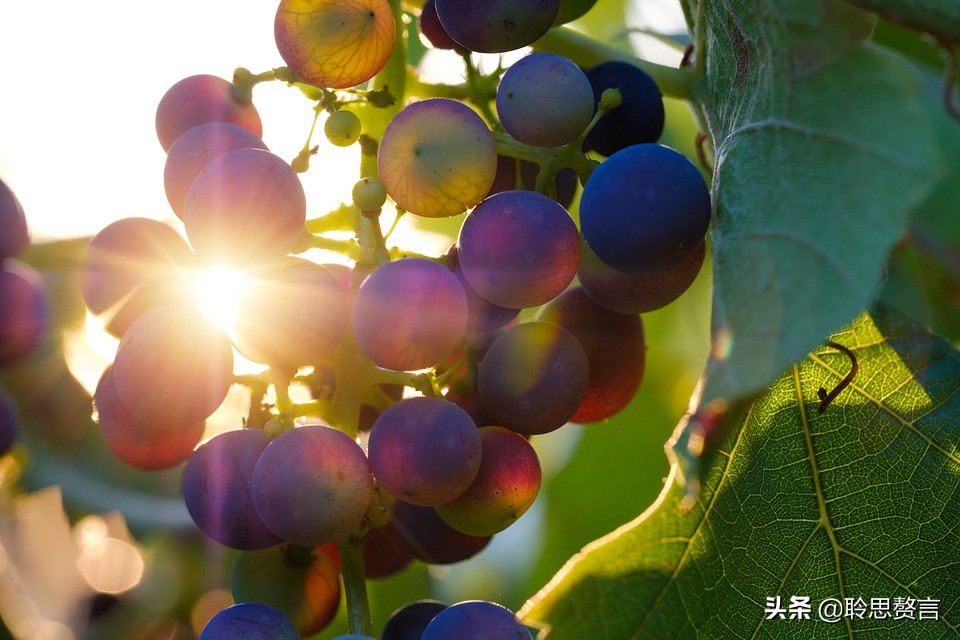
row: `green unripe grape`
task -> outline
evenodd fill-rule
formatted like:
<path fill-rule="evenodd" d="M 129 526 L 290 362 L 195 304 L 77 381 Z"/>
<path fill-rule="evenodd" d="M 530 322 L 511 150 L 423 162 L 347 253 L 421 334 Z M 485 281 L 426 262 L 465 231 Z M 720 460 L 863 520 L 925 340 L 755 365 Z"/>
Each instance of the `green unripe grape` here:
<path fill-rule="evenodd" d="M 379 211 L 386 201 L 387 192 L 383 184 L 379 179 L 371 177 L 366 177 L 358 181 L 353 188 L 352 195 L 354 204 L 362 211 Z"/>
<path fill-rule="evenodd" d="M 601 108 L 608 110 L 614 109 L 618 107 L 622 104 L 622 94 L 618 88 L 611 87 L 604 90 L 601 95 L 600 104 Z"/>
<path fill-rule="evenodd" d="M 324 125 L 324 131 L 327 138 L 332 144 L 342 147 L 346 147 L 355 143 L 359 138 L 361 131 L 361 122 L 357 115 L 350 111 L 340 110 L 331 114 L 327 119 Z"/>

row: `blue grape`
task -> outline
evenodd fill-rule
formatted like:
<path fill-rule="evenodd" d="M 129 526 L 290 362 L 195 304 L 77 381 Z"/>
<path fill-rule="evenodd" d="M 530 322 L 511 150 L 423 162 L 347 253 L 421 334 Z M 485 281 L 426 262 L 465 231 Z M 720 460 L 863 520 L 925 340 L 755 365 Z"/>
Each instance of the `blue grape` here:
<path fill-rule="evenodd" d="M 308 425 L 286 431 L 271 442 L 257 461 L 252 480 L 252 491 L 256 510 L 267 527 L 283 540 L 304 546 L 313 546 L 341 540 L 358 528 L 370 504 L 373 493 L 373 483 L 367 458 L 358 444 L 340 431 L 321 425 Z"/>
<path fill-rule="evenodd" d="M 216 76 L 201 74 L 185 78 L 172 85 L 161 99 L 156 111 L 156 129 L 159 140 L 164 151 L 168 150 L 178 137 L 193 127 L 203 123 L 216 121 L 233 123 L 250 131 L 258 137 L 262 136 L 262 123 L 256 108 L 251 104 L 243 105 L 233 96 L 233 84 Z"/>
<path fill-rule="evenodd" d="M 463 222 L 458 239 L 459 264 L 467 281 L 477 293 L 492 303 L 509 308 L 526 308 L 544 304 L 561 293 L 574 278 L 579 261 L 580 242 L 576 227 L 566 210 L 555 201 L 536 192 L 515 190 L 503 192 L 486 198 Z"/>
<path fill-rule="evenodd" d="M 386 624 L 381 635 L 381 640 L 420 640 L 425 628 L 436 615 L 448 607 L 445 603 L 435 600 L 420 600 L 408 604 L 393 612 Z"/>
<path fill-rule="evenodd" d="M 662 133 L 665 117 L 662 96 L 654 80 L 644 71 L 635 65 L 622 61 L 606 61 L 589 69 L 586 74 L 593 91 L 594 112 L 604 90 L 611 88 L 619 89 L 622 99 L 621 105 L 602 117 L 585 139 L 585 148 L 594 150 L 605 156 L 635 144 L 656 142 Z"/>
<path fill-rule="evenodd" d="M 617 270 L 633 274 L 640 274 L 664 270 L 677 264 L 694 252 L 703 241 L 710 221 L 711 207 L 710 193 L 700 172 L 685 156 L 670 148 L 655 144 L 638 144 L 616 152 L 595 170 L 585 185 L 580 204 L 580 216 L 583 235 L 599 259 Z"/>
<path fill-rule="evenodd" d="M 267 150 L 266 146 L 258 136 L 247 129 L 229 122 L 210 122 L 195 126 L 179 136 L 169 149 L 164 168 L 164 185 L 167 199 L 177 217 L 182 219 L 184 202 L 190 186 L 207 164 L 224 153 L 241 148 L 257 148 Z"/>
<path fill-rule="evenodd" d="M 23 208 L 13 191 L 0 178 L 0 260 L 17 255 L 29 244 L 28 226 Z"/>
<path fill-rule="evenodd" d="M 532 44 L 549 30 L 558 12 L 560 0 L 437 0 L 436 7 L 442 25 L 454 40 L 467 49 L 477 52 L 496 53 L 511 51 Z"/>
<path fill-rule="evenodd" d="M 301 640 L 293 624 L 283 613 L 269 606 L 257 603 L 240 603 L 226 608 L 213 617 L 200 634 L 199 640 Z"/>
<path fill-rule="evenodd" d="M 515 326 L 501 334 L 488 349 L 480 365 L 478 383 L 479 393 L 484 406 L 498 424 L 525 435 L 542 434 L 558 429 L 571 419 L 580 405 L 588 388 L 589 368 L 587 355 L 578 340 L 569 332 L 553 324 L 541 322 L 533 322 Z"/>
<path fill-rule="evenodd" d="M 498 604 L 485 601 L 467 601 L 452 605 L 436 615 L 424 630 L 421 640 L 532 640 L 531 634 L 510 610 Z"/>
<path fill-rule="evenodd" d="M 200 530 L 217 542 L 233 548 L 246 550 L 261 549 L 279 544 L 282 540 L 267 528 L 254 507 L 251 483 L 256 463 L 270 441 L 261 429 L 241 429 L 222 433 L 202 444 L 194 453 L 183 471 L 182 492 L 188 511 Z"/>
<path fill-rule="evenodd" d="M 0 259 L 0 324 L 0 367 L 13 365 L 23 361 L 35 351 L 50 328 L 50 305 L 46 288 L 42 275 L 32 267 L 13 258 Z"/>
<path fill-rule="evenodd" d="M 18 436 L 18 412 L 12 397 L 0 387 L 0 456 L 4 455 L 12 448 L 16 441 Z"/>
<path fill-rule="evenodd" d="M 389 263 L 374 271 L 362 284 L 355 297 L 352 313 L 353 326 L 357 342 L 363 353 L 379 366 L 397 370 L 417 370 L 435 365 L 453 351 L 463 338 L 467 327 L 468 309 L 466 294 L 454 275 L 442 265 L 426 259 L 408 258 Z"/>
<path fill-rule="evenodd" d="M 508 68 L 500 80 L 496 96 L 497 111 L 504 129 L 516 139 L 528 144 L 541 147 L 561 146 L 576 139 L 591 121 L 594 109 L 594 100 L 591 85 L 583 71 L 567 58 L 551 53 L 534 53 L 523 58 Z"/>
<path fill-rule="evenodd" d="M 451 402 L 438 398 L 416 397 L 402 400 L 385 410 L 376 421 L 370 434 L 368 451 L 371 469 L 381 486 L 390 494 L 406 502 L 422 506 L 435 506 L 452 500 L 464 492 L 474 479 L 481 464 L 481 437 L 475 423 L 465 411 Z"/>

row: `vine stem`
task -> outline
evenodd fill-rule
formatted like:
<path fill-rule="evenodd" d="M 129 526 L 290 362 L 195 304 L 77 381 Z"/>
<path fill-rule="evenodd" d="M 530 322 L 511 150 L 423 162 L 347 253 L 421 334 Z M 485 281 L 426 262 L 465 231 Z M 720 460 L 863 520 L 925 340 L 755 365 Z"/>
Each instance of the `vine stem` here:
<path fill-rule="evenodd" d="M 349 631 L 353 634 L 372 636 L 372 623 L 367 593 L 364 564 L 363 539 L 358 535 L 352 534 L 338 543 L 338 547 L 344 591 L 347 608 Z"/>
<path fill-rule="evenodd" d="M 619 60 L 629 62 L 641 68 L 651 76 L 664 94 L 670 97 L 691 101 L 695 98 L 697 79 L 696 74 L 686 69 L 679 69 L 655 63 L 638 58 L 609 45 L 600 42 L 566 27 L 557 27 L 550 30 L 539 40 L 532 45 L 535 50 L 563 55 L 584 68 L 591 67 L 604 61 Z"/>

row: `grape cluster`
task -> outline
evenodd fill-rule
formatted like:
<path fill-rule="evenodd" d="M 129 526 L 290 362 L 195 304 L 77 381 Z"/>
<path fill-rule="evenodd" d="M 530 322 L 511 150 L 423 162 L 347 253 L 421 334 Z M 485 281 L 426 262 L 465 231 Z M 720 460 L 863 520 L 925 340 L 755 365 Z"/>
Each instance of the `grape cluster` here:
<path fill-rule="evenodd" d="M 9 367 L 23 362 L 36 350 L 49 329 L 50 317 L 49 301 L 42 275 L 35 269 L 14 257 L 23 252 L 29 243 L 28 227 L 22 204 L 4 180 L 0 180 L 0 368 Z M 0 455 L 5 454 L 15 443 L 17 436 L 18 413 L 11 397 L 0 387 Z"/>
<path fill-rule="evenodd" d="M 490 100 L 423 99 L 403 105 L 381 92 L 351 89 L 382 71 L 395 44 L 394 15 L 386 0 L 281 0 L 274 23 L 277 47 L 288 66 L 261 77 L 239 69 L 234 83 L 201 74 L 172 86 L 158 105 L 155 128 L 167 156 L 163 184 L 187 241 L 170 226 L 141 217 L 113 222 L 92 239 L 85 262 L 82 291 L 88 307 L 120 341 L 113 364 L 104 371 L 94 397 L 100 429 L 109 448 L 130 466 L 152 470 L 184 464 L 182 490 L 187 509 L 202 533 L 239 551 L 230 586 L 239 604 L 216 615 L 200 639 L 238 637 L 289 640 L 329 625 L 341 598 L 339 576 L 351 548 L 361 543 L 366 578 L 391 576 L 415 559 L 439 565 L 468 559 L 530 509 L 541 487 L 541 466 L 530 439 L 573 423 L 601 422 L 621 411 L 635 395 L 643 378 L 646 346 L 640 314 L 671 303 L 691 284 L 704 260 L 711 199 L 702 176 L 683 155 L 656 143 L 665 125 L 661 97 L 655 83 L 639 67 L 619 61 L 585 70 L 556 54 L 534 53 L 486 78 L 500 81 Z M 267 149 L 250 88 L 271 78 L 297 86 L 328 115 L 323 129 L 332 143 L 346 147 L 365 137 L 363 171 L 347 210 L 355 240 L 326 237 L 324 218 L 311 218 L 298 173 L 309 169 L 310 145 L 290 163 Z M 503 52 L 530 45 L 555 24 L 581 15 L 592 3 L 551 0 L 430 0 L 421 12 L 420 31 L 432 45 L 459 51 L 470 66 L 470 52 Z M 450 606 L 419 602 L 390 619 L 382 639 L 530 638 L 513 613 L 491 602 L 468 602 Z M 445 255 L 428 258 L 388 247 L 378 218 L 389 196 L 399 211 L 432 219 L 466 214 L 455 244 Z M 201 312 L 186 285 L 210 264 L 240 270 L 247 278 L 229 327 L 218 326 Z M 248 387 L 252 401 L 246 423 L 200 443 L 208 420 L 235 383 Z M 299 256 L 312 247 L 338 250 L 355 265 L 319 264 Z M 391 108 L 392 117 L 377 137 L 356 114 Z M 235 353 L 268 368 L 260 375 L 234 376 Z M 580 182 L 579 228 L 568 210 Z M 293 401 L 292 384 L 310 389 L 310 401 Z"/>

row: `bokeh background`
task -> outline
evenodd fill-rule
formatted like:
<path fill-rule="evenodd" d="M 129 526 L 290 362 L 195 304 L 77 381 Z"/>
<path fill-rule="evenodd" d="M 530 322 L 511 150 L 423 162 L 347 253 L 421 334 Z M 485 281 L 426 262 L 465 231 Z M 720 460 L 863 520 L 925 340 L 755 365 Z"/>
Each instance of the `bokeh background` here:
<path fill-rule="evenodd" d="M 53 1 L 0 3 L 0 176 L 15 190 L 27 213 L 34 243 L 24 259 L 43 271 L 53 299 L 55 328 L 42 348 L 24 365 L 0 373 L 0 383 L 14 395 L 22 410 L 23 438 L 12 454 L 0 460 L 0 639 L 193 639 L 212 614 L 231 602 L 227 586 L 234 552 L 204 539 L 194 528 L 178 495 L 180 470 L 150 474 L 127 469 L 106 451 L 91 420 L 90 392 L 116 346 L 84 311 L 77 287 L 76 266 L 87 238 L 115 219 L 137 215 L 177 223 L 165 200 L 162 178 L 165 156 L 153 132 L 155 106 L 168 87 L 183 77 L 204 72 L 229 78 L 238 65 L 257 72 L 282 65 L 271 35 L 275 5 L 251 0 L 173 0 L 148 7 L 112 0 L 89 3 Z M 553 577 L 577 550 L 637 516 L 657 497 L 669 468 L 662 447 L 685 409 L 707 355 L 710 286 L 708 264 L 692 288 L 677 303 L 643 317 L 648 347 L 645 380 L 633 402 L 617 417 L 596 425 L 572 425 L 533 440 L 543 460 L 546 483 L 532 510 L 472 560 L 446 568 L 414 564 L 395 577 L 371 583 L 372 612 L 379 628 L 392 610 L 418 596 L 447 600 L 491 599 L 515 609 Z M 675 2 L 600 0 L 593 10 L 572 26 L 606 43 L 676 66 L 686 37 Z M 277 82 L 258 86 L 253 97 L 264 122 L 264 141 L 277 154 L 291 160 L 303 145 L 312 120 L 312 105 L 300 92 Z M 320 152 L 302 178 L 308 195 L 308 217 L 316 217 L 348 200 L 358 167 L 359 150 L 334 148 L 317 135 Z M 453 242 L 462 217 L 427 223 L 406 215 L 391 242 L 437 256 Z M 667 99 L 667 128 L 661 141 L 694 157 L 695 127 L 684 105 Z M 463 66 L 454 54 L 415 48 L 422 74 L 436 81 L 457 82 Z M 246 398 L 234 395 L 210 422 L 210 433 L 239 427 Z M 649 29 L 677 37 L 679 51 L 642 34 Z M 316 639 L 345 632 L 342 617 Z"/>

